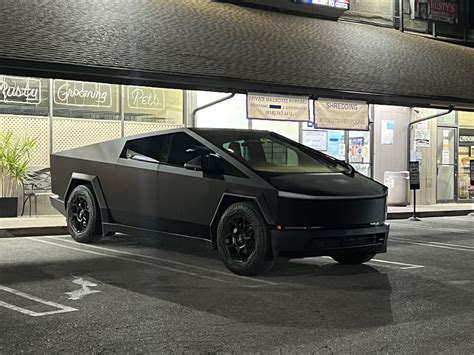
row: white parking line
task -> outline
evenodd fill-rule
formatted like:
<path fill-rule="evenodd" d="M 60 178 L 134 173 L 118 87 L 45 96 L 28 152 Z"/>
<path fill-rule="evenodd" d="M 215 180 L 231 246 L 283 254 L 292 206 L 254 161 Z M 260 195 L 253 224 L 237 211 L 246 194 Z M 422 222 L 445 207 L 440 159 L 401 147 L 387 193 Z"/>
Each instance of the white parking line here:
<path fill-rule="evenodd" d="M 241 279 L 248 281 L 255 282 L 260 282 L 266 284 L 273 285 L 277 285 L 276 283 L 264 280 L 242 276 L 230 273 L 223 272 L 216 270 L 188 264 L 172 260 L 150 256 L 141 254 L 128 252 L 115 249 L 111 248 L 107 248 L 94 245 L 87 245 L 87 247 L 105 251 L 109 251 L 120 254 L 134 256 L 146 259 L 155 260 L 182 266 L 194 269 L 213 273 L 223 275 L 223 276 Z M 73 244 L 77 245 L 77 242 L 70 240 L 70 238 L 65 239 L 64 237 L 52 236 L 43 237 L 45 238 L 56 239 Z"/>
<path fill-rule="evenodd" d="M 461 251 L 463 251 L 474 252 L 474 247 L 454 244 L 445 243 L 433 242 L 421 241 L 417 240 L 407 239 L 396 237 L 392 237 L 391 240 L 409 244 L 416 245 L 432 247 L 446 249 Z"/>
<path fill-rule="evenodd" d="M 0 290 L 13 294 L 17 296 L 37 302 L 58 309 L 54 311 L 44 312 L 39 313 L 20 307 L 1 301 L 0 302 L 0 306 L 5 308 L 19 312 L 33 317 L 38 317 L 56 314 L 72 312 L 79 310 L 74 308 L 66 306 L 53 302 L 44 300 L 39 298 L 17 290 L 4 286 L 0 285 Z"/>
<path fill-rule="evenodd" d="M 377 266 L 387 267 L 389 268 L 395 268 L 393 267 L 389 265 L 395 265 L 396 269 L 403 270 L 419 268 L 424 268 L 425 266 L 413 264 L 404 263 L 391 261 L 376 259 L 371 259 L 370 261 L 365 263 L 366 264 L 374 264 Z M 334 260 L 330 257 L 325 255 L 324 259 L 327 259 Z M 381 265 L 377 265 L 377 263 L 383 264 Z"/>
<path fill-rule="evenodd" d="M 413 229 L 430 230 L 444 232 L 457 233 L 462 234 L 471 233 L 469 234 L 474 234 L 474 228 L 470 230 L 462 229 L 455 229 L 439 227 L 432 227 L 424 225 L 422 226 L 403 223 L 392 223 L 392 226 L 400 226 Z"/>
<path fill-rule="evenodd" d="M 43 240 L 45 237 L 27 237 L 24 239 L 28 239 L 46 244 L 53 245 L 62 248 L 78 251 L 85 253 L 129 261 L 141 264 L 174 272 L 202 278 L 223 283 L 238 285 L 250 288 L 261 287 L 265 285 L 270 285 L 274 286 L 279 284 L 272 282 L 259 279 L 241 277 L 237 275 L 217 272 L 228 277 L 238 277 L 250 282 L 265 284 L 256 286 L 242 285 L 235 282 L 229 281 L 214 277 L 204 275 L 175 268 L 135 259 L 128 257 L 108 254 L 65 245 Z M 174 262 L 189 268 L 199 269 L 211 272 L 216 272 L 216 271 L 182 263 Z M 118 251 L 110 249 L 87 245 L 87 247 L 92 247 L 105 250 L 113 253 Z M 127 253 L 134 256 L 144 258 L 153 258 L 137 254 L 131 253 Z M 154 258 L 158 261 L 170 262 L 165 259 Z M 58 237 L 49 237 L 55 239 Z M 127 252 L 120 252 L 125 253 Z"/>

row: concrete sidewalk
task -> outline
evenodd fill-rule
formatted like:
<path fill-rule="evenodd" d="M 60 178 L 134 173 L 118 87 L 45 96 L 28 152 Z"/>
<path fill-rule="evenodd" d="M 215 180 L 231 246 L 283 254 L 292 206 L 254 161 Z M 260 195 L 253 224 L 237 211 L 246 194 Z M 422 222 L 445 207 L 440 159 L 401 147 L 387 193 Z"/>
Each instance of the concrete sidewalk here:
<path fill-rule="evenodd" d="M 61 215 L 50 215 L 46 216 L 27 217 L 9 218 L 0 218 L 0 238 L 5 237 L 32 236 L 51 235 L 57 235 L 68 234 L 65 217 Z M 425 217 L 458 216 L 467 215 L 474 212 L 474 204 L 440 204 L 436 205 L 425 205 L 417 206 L 417 216 L 421 218 Z M 399 219 L 406 219 L 412 216 L 413 206 L 401 207 L 388 206 L 388 220 Z"/>

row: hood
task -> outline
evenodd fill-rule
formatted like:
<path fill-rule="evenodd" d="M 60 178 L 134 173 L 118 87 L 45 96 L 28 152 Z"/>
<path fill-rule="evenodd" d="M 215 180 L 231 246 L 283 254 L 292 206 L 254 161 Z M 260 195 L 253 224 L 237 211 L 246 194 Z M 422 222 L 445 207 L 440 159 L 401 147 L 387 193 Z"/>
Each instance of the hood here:
<path fill-rule="evenodd" d="M 378 196 L 386 194 L 387 187 L 361 174 L 357 173 L 353 175 L 349 175 L 341 173 L 316 173 L 312 174 L 287 174 L 270 177 L 267 177 L 270 183 L 276 188 L 281 191 L 313 196 L 351 197 L 364 196 Z"/>

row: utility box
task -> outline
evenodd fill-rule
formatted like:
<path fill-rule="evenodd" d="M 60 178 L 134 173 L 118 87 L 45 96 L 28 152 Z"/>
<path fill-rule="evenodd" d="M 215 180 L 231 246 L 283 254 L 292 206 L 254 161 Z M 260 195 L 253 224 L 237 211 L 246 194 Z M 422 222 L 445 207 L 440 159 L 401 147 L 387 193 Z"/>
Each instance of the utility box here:
<path fill-rule="evenodd" d="M 409 203 L 409 171 L 397 171 L 399 172 L 386 171 L 384 174 L 384 185 L 388 187 L 388 194 L 387 201 L 388 205 L 393 206 L 407 206 Z"/>

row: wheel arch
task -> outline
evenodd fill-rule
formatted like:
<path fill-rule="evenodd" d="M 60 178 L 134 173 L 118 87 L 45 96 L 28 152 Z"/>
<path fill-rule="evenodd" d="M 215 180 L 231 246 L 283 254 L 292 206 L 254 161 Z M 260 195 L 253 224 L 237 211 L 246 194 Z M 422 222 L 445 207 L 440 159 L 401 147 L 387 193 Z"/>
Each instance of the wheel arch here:
<path fill-rule="evenodd" d="M 233 204 L 240 202 L 254 202 L 262 215 L 267 225 L 272 226 L 276 224 L 270 210 L 263 196 L 254 196 L 250 195 L 226 192 L 222 195 L 217 207 L 213 215 L 210 226 L 210 234 L 213 248 L 217 250 L 216 236 L 217 238 L 217 228 L 221 217 L 224 212 L 227 208 Z"/>
<path fill-rule="evenodd" d="M 67 210 L 67 202 L 69 197 L 71 193 L 77 186 L 84 185 L 88 185 L 92 188 L 92 192 L 94 195 L 96 200 L 99 207 L 100 218 L 102 223 L 106 223 L 110 222 L 110 217 L 107 205 L 103 191 L 101 187 L 100 182 L 97 176 L 74 172 L 71 176 L 64 197 L 64 206 Z"/>

